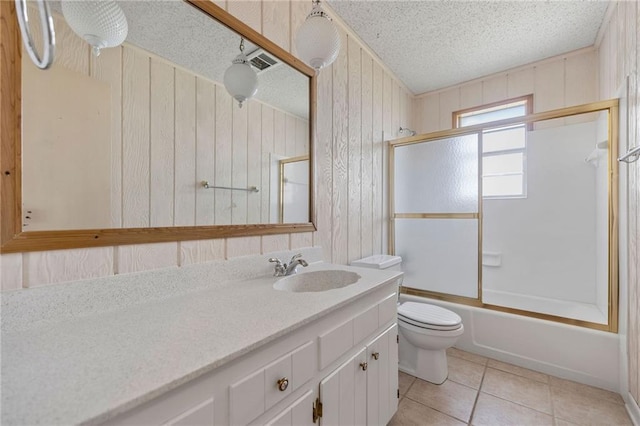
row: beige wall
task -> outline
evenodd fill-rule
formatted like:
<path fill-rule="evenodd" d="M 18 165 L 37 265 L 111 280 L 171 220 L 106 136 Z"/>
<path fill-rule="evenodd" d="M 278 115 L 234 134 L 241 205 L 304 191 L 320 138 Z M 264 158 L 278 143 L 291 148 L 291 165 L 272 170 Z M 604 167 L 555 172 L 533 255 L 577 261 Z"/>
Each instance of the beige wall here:
<path fill-rule="evenodd" d="M 640 80 L 638 66 L 640 59 L 640 49 L 637 42 L 640 37 L 640 8 L 637 1 L 623 1 L 616 4 L 609 22 L 605 27 L 604 34 L 599 44 L 600 98 L 616 97 L 619 88 L 627 76 L 629 77 L 628 120 L 629 126 L 628 143 L 629 147 L 639 146 L 640 142 Z M 628 231 L 627 235 L 628 243 L 628 321 L 627 337 L 629 372 L 629 392 L 637 404 L 640 400 L 640 225 L 640 162 L 627 165 L 621 163 L 620 167 L 628 171 Z M 625 294 L 620 299 L 624 300 Z"/>
<path fill-rule="evenodd" d="M 498 73 L 444 89 L 419 95 L 414 101 L 414 122 L 418 133 L 427 133 L 452 128 L 452 112 L 530 94 L 534 94 L 534 112 L 538 112 L 591 102 L 598 100 L 598 82 L 597 51 L 592 48 L 586 48 L 510 70 Z"/>
<path fill-rule="evenodd" d="M 12 254 L 0 255 L 0 278 L 3 290 L 42 285 L 65 281 L 176 266 L 205 261 L 315 245 L 323 246 L 327 260 L 340 263 L 383 251 L 382 140 L 396 138 L 399 126 L 411 126 L 411 96 L 405 87 L 349 32 L 341 28 L 343 46 L 340 56 L 331 68 L 321 71 L 318 84 L 318 115 L 316 156 L 317 174 L 317 232 L 211 240 Z M 310 1 L 230 1 L 219 4 L 288 51 L 296 52 L 292 47 L 295 32 L 310 10 Z M 72 51 L 81 53 L 58 58 L 69 68 L 86 72 L 95 72 L 97 78 L 116 79 L 118 64 L 96 67 L 82 42 L 70 40 L 77 45 Z M 136 148 L 124 146 L 120 155 L 129 156 L 126 150 Z M 101 60 L 109 54 L 107 49 L 101 56 Z M 157 211 L 166 213 L 165 208 Z"/>

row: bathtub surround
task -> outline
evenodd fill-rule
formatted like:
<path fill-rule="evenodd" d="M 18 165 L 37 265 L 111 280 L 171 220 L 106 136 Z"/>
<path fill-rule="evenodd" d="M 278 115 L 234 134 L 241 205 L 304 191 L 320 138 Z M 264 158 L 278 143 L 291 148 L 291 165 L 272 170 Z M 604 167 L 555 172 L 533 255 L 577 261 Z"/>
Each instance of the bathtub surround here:
<path fill-rule="evenodd" d="M 597 121 L 533 130 L 528 133 L 526 156 L 527 197 L 515 199 L 483 199 L 483 252 L 498 253 L 502 259 L 498 266 L 484 265 L 482 270 L 483 302 L 491 304 L 524 309 L 604 324 L 608 321 L 607 299 L 608 279 L 607 261 L 608 257 L 607 186 L 607 175 L 597 175 L 595 167 L 584 162 L 583 158 L 595 148 Z M 527 297 L 557 300 L 567 303 L 567 311 L 555 311 L 543 301 L 541 311 L 538 304 L 528 308 L 518 304 L 504 303 L 509 295 Z M 597 209 L 604 209 L 605 218 L 597 223 Z M 598 275 L 597 266 L 604 262 L 604 277 Z M 605 191 L 598 199 L 597 186 L 604 186 Z M 604 239 L 597 241 L 600 233 L 604 233 Z M 606 157 L 601 162 L 607 170 Z M 597 242 L 603 245 L 599 253 Z M 595 178 L 604 178 L 602 183 Z"/>

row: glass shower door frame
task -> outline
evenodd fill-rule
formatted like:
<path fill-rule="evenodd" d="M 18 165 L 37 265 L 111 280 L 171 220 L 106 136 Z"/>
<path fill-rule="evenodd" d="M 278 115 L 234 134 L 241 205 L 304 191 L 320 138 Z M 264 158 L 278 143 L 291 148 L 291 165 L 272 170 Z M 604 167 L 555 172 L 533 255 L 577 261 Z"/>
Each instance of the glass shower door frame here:
<path fill-rule="evenodd" d="M 388 192 L 389 228 L 388 250 L 390 254 L 396 254 L 395 239 L 395 219 L 441 219 L 478 218 L 478 298 L 473 298 L 402 286 L 401 293 L 468 305 L 567 324 L 616 333 L 618 332 L 619 292 L 619 260 L 618 245 L 619 191 L 618 187 L 619 175 L 617 158 L 618 154 L 618 117 L 619 99 L 602 101 L 548 111 L 472 126 L 417 135 L 390 141 L 388 159 L 389 181 Z M 487 130 L 518 124 L 532 125 L 536 122 L 598 112 L 608 112 L 608 139 L 609 143 L 608 164 L 608 305 L 607 324 L 603 324 L 518 309 L 483 303 L 482 294 L 482 156 L 482 133 Z M 395 148 L 409 145 L 432 142 L 448 138 L 474 134 L 478 135 L 478 213 L 402 213 L 396 211 L 394 195 L 395 157 Z"/>
<path fill-rule="evenodd" d="M 482 306 L 482 186 L 482 130 L 471 130 L 465 129 L 465 131 L 457 132 L 453 135 L 441 136 L 441 131 L 416 140 L 414 136 L 409 140 L 402 139 L 390 142 L 389 161 L 389 174 L 390 178 L 389 191 L 389 208 L 390 216 L 389 227 L 390 237 L 388 241 L 389 245 L 389 253 L 395 254 L 395 219 L 440 219 L 447 220 L 472 219 L 476 220 L 478 232 L 477 285 L 477 298 L 406 287 L 402 287 L 403 293 L 419 296 L 424 296 L 437 299 L 462 303 L 475 306 Z M 395 148 L 411 145 L 440 142 L 452 136 L 458 137 L 475 135 L 477 139 L 478 183 L 476 196 L 478 203 L 476 212 L 440 212 L 436 213 L 418 212 L 397 212 L 395 206 Z"/>

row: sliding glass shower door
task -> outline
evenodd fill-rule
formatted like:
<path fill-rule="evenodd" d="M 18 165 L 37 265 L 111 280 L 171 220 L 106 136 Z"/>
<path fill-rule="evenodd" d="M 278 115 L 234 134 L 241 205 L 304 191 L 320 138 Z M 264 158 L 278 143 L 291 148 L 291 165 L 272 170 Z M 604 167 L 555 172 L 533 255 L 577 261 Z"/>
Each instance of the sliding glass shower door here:
<path fill-rule="evenodd" d="M 444 294 L 480 300 L 478 249 L 481 239 L 479 221 L 481 206 L 479 171 L 480 133 L 473 133 L 448 138 L 422 141 L 395 146 L 390 157 L 393 176 L 391 202 L 394 252 L 403 258 L 404 282 L 410 287 L 433 295 Z"/>

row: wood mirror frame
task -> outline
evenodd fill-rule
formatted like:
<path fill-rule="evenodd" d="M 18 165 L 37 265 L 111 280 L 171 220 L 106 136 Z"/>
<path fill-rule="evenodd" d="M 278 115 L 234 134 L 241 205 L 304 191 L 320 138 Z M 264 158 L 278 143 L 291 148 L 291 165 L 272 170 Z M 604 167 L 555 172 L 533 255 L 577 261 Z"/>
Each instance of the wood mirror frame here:
<path fill-rule="evenodd" d="M 14 1 L 0 1 L 0 168 L 1 172 L 0 193 L 0 253 L 21 252 L 164 242 L 276 234 L 315 231 L 315 197 L 313 152 L 314 148 L 314 127 L 316 104 L 316 75 L 313 69 L 242 22 L 208 0 L 184 0 L 184 1 L 277 57 L 292 67 L 309 77 L 310 118 L 309 123 L 310 183 L 311 187 L 309 201 L 310 222 L 293 224 L 257 224 L 135 228 L 40 231 L 22 232 L 22 176 L 21 171 L 22 151 L 21 128 L 21 41 Z"/>

